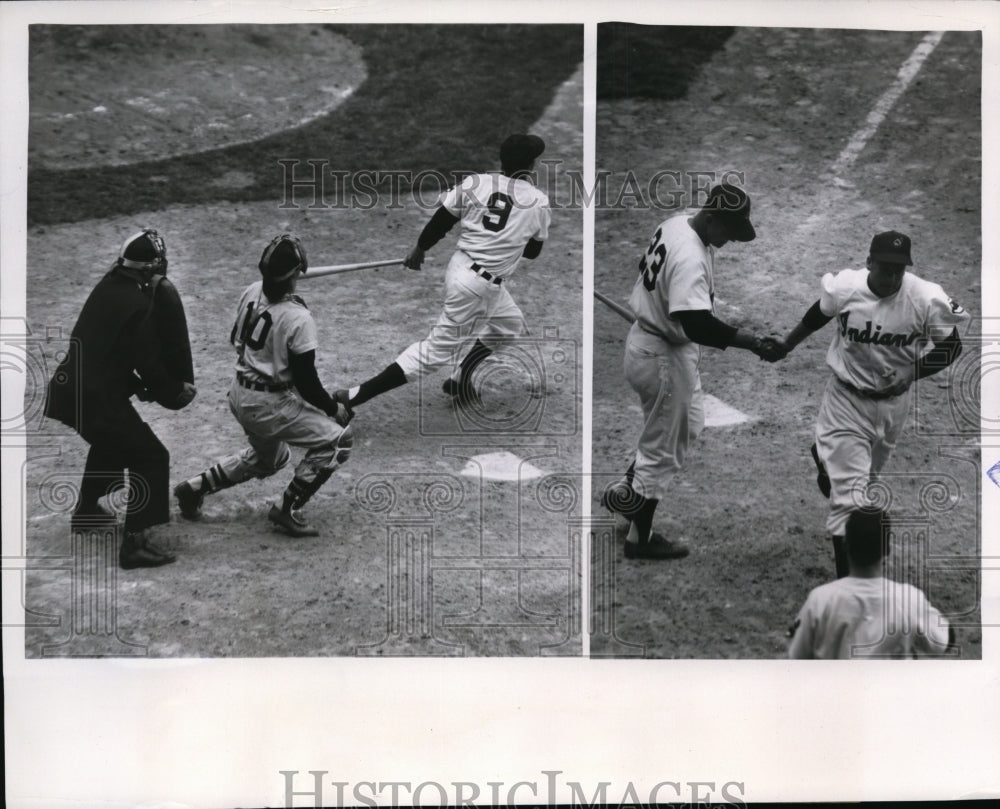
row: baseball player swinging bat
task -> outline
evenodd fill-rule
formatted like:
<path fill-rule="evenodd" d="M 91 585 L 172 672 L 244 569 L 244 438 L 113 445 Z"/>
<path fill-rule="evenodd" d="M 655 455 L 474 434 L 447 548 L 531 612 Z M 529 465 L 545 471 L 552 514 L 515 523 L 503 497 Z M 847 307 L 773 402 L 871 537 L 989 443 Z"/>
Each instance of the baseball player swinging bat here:
<path fill-rule="evenodd" d="M 633 312 L 628 308 L 617 303 L 602 293 L 595 290 L 594 296 L 630 323 L 634 323 L 636 318 Z"/>
<path fill-rule="evenodd" d="M 300 275 L 299 281 L 319 277 L 368 269 L 398 265 L 402 265 L 404 258 L 399 259 L 365 262 L 350 264 L 322 266 L 310 269 L 307 274 Z"/>

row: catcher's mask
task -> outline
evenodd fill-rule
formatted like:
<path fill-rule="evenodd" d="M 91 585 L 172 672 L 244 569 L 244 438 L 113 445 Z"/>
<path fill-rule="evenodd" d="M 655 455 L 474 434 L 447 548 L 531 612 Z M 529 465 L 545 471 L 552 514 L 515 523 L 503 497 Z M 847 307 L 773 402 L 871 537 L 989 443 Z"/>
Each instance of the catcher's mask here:
<path fill-rule="evenodd" d="M 308 262 L 305 250 L 298 238 L 287 234 L 283 234 L 274 238 L 264 250 L 259 263 L 259 269 L 263 277 L 267 280 L 277 282 L 285 281 L 292 278 L 299 272 L 306 273 Z"/>
<path fill-rule="evenodd" d="M 155 229 L 144 229 L 124 239 L 118 259 L 119 265 L 131 269 L 156 272 L 165 275 L 167 268 L 167 259 L 165 242 Z"/>

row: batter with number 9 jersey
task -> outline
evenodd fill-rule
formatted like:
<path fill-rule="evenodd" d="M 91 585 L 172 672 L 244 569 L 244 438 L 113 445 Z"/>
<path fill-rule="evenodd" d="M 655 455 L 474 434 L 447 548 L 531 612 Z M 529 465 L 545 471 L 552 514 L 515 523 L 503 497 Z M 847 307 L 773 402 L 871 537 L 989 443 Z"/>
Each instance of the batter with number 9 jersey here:
<path fill-rule="evenodd" d="M 319 532 L 304 521 L 299 510 L 349 457 L 353 439 L 346 419 L 339 414 L 337 404 L 320 383 L 314 363 L 318 343 L 315 322 L 304 301 L 294 293 L 297 276 L 307 270 L 307 258 L 299 240 L 286 234 L 273 239 L 263 253 L 259 266 L 263 278 L 247 287 L 240 297 L 230 339 L 237 352 L 236 374 L 228 395 L 230 409 L 248 436 L 248 448 L 225 458 L 174 488 L 183 517 L 199 519 L 204 496 L 250 479 L 270 477 L 290 461 L 289 445 L 307 450 L 284 493 L 281 504 L 272 506 L 268 515 L 271 522 L 291 536 L 316 536 Z"/>
<path fill-rule="evenodd" d="M 409 346 L 382 372 L 358 386 L 336 392 L 337 400 L 350 408 L 450 363 L 457 368 L 444 384 L 444 390 L 462 404 L 479 400 L 472 384 L 472 374 L 479 364 L 504 342 L 526 332 L 523 314 L 504 283 L 514 272 L 520 258 L 536 259 L 548 234 L 551 217 L 548 196 L 532 184 L 530 177 L 536 159 L 544 150 L 544 142 L 535 135 L 513 134 L 500 147 L 502 174 L 472 174 L 443 195 L 439 206 L 404 262 L 409 269 L 420 270 L 426 252 L 460 222 L 460 236 L 446 273 L 444 308 L 427 337 Z M 467 344 L 471 346 L 459 364 L 458 358 Z"/>
<path fill-rule="evenodd" d="M 848 564 L 844 531 L 849 513 L 863 504 L 866 485 L 883 468 L 902 430 L 910 403 L 911 383 L 947 368 L 962 352 L 959 330 L 967 324 L 969 317 L 963 308 L 949 298 L 942 288 L 907 271 L 911 264 L 911 242 L 907 235 L 890 230 L 873 236 L 865 269 L 851 269 L 823 275 L 820 297 L 783 341 L 788 350 L 833 319 L 838 324 L 825 359 L 833 372 L 825 389 L 817 419 L 814 445 L 810 448 L 818 469 L 817 484 L 831 502 L 826 527 L 832 538 L 837 576 L 847 576 Z"/>

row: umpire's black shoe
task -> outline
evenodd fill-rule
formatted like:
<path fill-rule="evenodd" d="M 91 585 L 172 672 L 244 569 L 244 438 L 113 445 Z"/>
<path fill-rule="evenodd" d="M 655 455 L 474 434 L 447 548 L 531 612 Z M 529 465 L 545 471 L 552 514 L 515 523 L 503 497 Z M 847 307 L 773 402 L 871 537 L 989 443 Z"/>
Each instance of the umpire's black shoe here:
<path fill-rule="evenodd" d="M 647 542 L 631 542 L 626 540 L 624 544 L 624 554 L 626 559 L 653 559 L 658 560 L 683 558 L 689 555 L 689 548 L 682 542 L 668 539 L 661 534 L 653 532 Z"/>
<path fill-rule="evenodd" d="M 831 482 L 824 465 L 819 458 L 816 444 L 815 443 L 810 446 L 810 451 L 818 471 L 817 478 L 817 484 L 824 497 L 829 498 L 831 491 Z"/>
<path fill-rule="evenodd" d="M 268 517 L 271 522 L 291 536 L 296 537 L 308 537 L 319 536 L 319 531 L 304 520 L 298 512 L 290 510 L 286 511 L 273 504 L 269 512 Z"/>
<path fill-rule="evenodd" d="M 181 515 L 186 519 L 191 520 L 197 520 L 201 518 L 202 514 L 201 508 L 205 495 L 202 491 L 196 492 L 188 482 L 185 481 L 174 488 L 173 493 L 178 503 Z"/>
<path fill-rule="evenodd" d="M 156 567 L 175 562 L 177 557 L 160 549 L 151 543 L 142 531 L 127 531 L 123 539 L 119 554 L 119 564 L 121 568 L 126 570 L 144 567 Z"/>

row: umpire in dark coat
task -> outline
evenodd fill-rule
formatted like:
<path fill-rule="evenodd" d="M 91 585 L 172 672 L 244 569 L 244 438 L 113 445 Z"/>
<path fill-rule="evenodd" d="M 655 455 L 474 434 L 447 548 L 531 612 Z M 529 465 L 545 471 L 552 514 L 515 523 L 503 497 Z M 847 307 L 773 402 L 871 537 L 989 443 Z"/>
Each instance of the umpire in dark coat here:
<path fill-rule="evenodd" d="M 98 499 L 124 484 L 124 471 L 128 470 L 130 489 L 119 561 L 122 568 L 155 567 L 175 561 L 175 557 L 154 546 L 148 539 L 147 528 L 169 522 L 169 453 L 129 401 L 132 396 L 175 410 L 185 407 L 195 396 L 192 359 L 183 305 L 176 289 L 165 277 L 167 264 L 165 243 L 155 230 L 144 230 L 126 239 L 117 261 L 91 292 L 72 331 L 69 351 L 48 385 L 45 415 L 72 427 L 90 446 L 73 520 L 74 527 L 87 521 L 79 518 L 108 519 L 107 512 L 100 510 Z"/>

